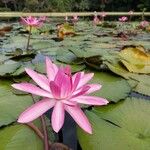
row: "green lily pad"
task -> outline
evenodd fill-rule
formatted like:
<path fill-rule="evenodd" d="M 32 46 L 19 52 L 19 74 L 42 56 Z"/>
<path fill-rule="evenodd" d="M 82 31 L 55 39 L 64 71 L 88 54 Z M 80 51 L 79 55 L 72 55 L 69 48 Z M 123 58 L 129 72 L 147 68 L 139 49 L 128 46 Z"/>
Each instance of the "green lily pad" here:
<path fill-rule="evenodd" d="M 94 75 L 94 76 L 91 82 L 94 83 L 98 83 L 102 85 L 102 87 L 100 91 L 94 92 L 94 94 L 92 94 L 98 96 L 103 97 L 109 100 L 109 101 L 118 102 L 118 101 L 127 97 L 131 91 L 131 88 L 125 79 L 122 78 L 114 75 L 110 73 L 100 72 L 96 72 L 95 70 Z"/>
<path fill-rule="evenodd" d="M 0 65 L 0 76 L 10 76 L 10 74 L 14 73 L 20 66 L 21 64 L 18 62 L 12 61 L 9 61 L 5 62 L 6 63 Z"/>
<path fill-rule="evenodd" d="M 4 125 L 7 125 L 15 121 L 17 121 L 16 120 L 21 112 L 22 112 L 33 103 L 31 96 L 25 95 L 19 95 L 19 96 L 12 93 L 11 82 L 4 80 L 0 80 L 0 111 L 0 127 Z"/>
<path fill-rule="evenodd" d="M 150 118 L 149 120 L 150 112 L 150 102 L 143 99 L 129 98 L 119 103 L 110 105 L 103 107 L 98 107 L 91 112 L 89 111 L 86 113 L 92 125 L 93 130 L 93 134 L 91 135 L 87 134 L 82 130 L 78 127 L 78 136 L 79 142 L 83 150 L 137 150 L 149 150 L 150 144 Z"/>
<path fill-rule="evenodd" d="M 77 58 L 75 54 L 74 54 L 70 51 L 66 49 L 62 48 L 64 49 L 59 49 L 57 52 L 57 60 L 64 63 L 69 64 L 79 64 L 83 62 L 82 59 Z"/>
<path fill-rule="evenodd" d="M 42 140 L 38 137 L 34 131 L 28 127 L 24 125 L 10 125 L 12 126 L 5 127 L 5 128 L 0 130 L 0 149 L 3 150 L 43 150 L 43 144 Z"/>

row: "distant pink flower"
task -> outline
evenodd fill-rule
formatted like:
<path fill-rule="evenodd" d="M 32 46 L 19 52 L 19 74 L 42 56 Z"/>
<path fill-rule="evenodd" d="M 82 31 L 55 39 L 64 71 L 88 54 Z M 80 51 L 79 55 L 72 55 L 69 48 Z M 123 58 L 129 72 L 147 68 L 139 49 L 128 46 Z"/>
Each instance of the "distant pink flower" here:
<path fill-rule="evenodd" d="M 96 84 L 87 84 L 88 81 L 91 80 L 94 74 L 93 73 L 89 73 L 85 74 L 84 72 L 79 72 L 73 75 L 71 75 L 71 70 L 69 66 L 64 67 L 59 67 L 52 63 L 50 59 L 46 57 L 46 68 L 47 76 L 38 73 L 30 69 L 25 69 L 27 74 L 32 78 L 37 85 L 37 86 L 33 84 L 29 83 L 27 83 L 13 84 L 12 86 L 16 89 L 23 91 L 40 96 L 44 97 L 39 101 L 34 104 L 22 113 L 19 117 L 18 122 L 21 123 L 26 123 L 30 122 L 34 120 L 45 113 L 46 112 L 54 106 L 51 119 L 52 127 L 56 133 L 57 132 L 62 128 L 62 127 L 64 123 L 65 111 L 69 113 L 79 126 L 87 132 L 91 134 L 92 133 L 92 129 L 90 124 L 87 118 L 81 109 L 79 104 L 94 105 L 105 105 L 109 102 L 106 99 L 94 96 L 89 96 L 88 94 L 92 93 L 100 89 L 102 85 Z"/>
<path fill-rule="evenodd" d="M 128 13 L 131 17 L 134 13 L 132 10 L 128 12 Z"/>
<path fill-rule="evenodd" d="M 99 18 L 96 16 L 98 15 L 94 16 L 93 20 L 93 24 L 96 25 L 100 22 Z"/>
<path fill-rule="evenodd" d="M 100 15 L 102 18 L 103 18 L 107 16 L 107 13 L 105 12 L 101 12 Z"/>
<path fill-rule="evenodd" d="M 74 15 L 72 19 L 71 19 L 73 23 L 77 23 L 77 22 L 79 19 L 80 18 L 76 15 Z"/>
<path fill-rule="evenodd" d="M 129 19 L 125 16 L 121 17 L 119 19 L 120 22 L 125 22 Z"/>
<path fill-rule="evenodd" d="M 43 25 L 43 19 L 45 18 L 38 18 L 31 16 L 25 18 L 21 17 L 21 22 L 24 26 L 25 25 L 33 27 L 39 27 Z"/>
<path fill-rule="evenodd" d="M 149 26 L 150 24 L 148 21 L 144 20 L 145 21 L 141 21 L 140 24 L 140 28 L 145 28 Z"/>
<path fill-rule="evenodd" d="M 47 17 L 45 16 L 43 16 L 39 18 L 39 20 L 45 22 L 47 19 Z"/>

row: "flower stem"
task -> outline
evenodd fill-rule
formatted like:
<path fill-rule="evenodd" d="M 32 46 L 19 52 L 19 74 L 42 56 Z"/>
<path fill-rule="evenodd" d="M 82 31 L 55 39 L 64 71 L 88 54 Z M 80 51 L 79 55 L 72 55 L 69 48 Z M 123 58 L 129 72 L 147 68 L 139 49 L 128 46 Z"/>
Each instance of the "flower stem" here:
<path fill-rule="evenodd" d="M 33 123 L 27 123 L 27 127 L 28 126 L 33 129 L 36 134 L 43 140 L 44 139 L 44 135 L 42 133 L 39 129 L 40 128 L 36 127 Z"/>
<path fill-rule="evenodd" d="M 44 150 L 49 150 L 49 148 L 51 145 L 52 144 L 48 142 L 48 138 L 46 124 L 45 119 L 43 115 L 39 118 L 41 119 L 42 126 L 44 137 Z M 35 102 L 35 100 L 32 94 L 31 95 L 33 102 L 34 104 Z"/>
<path fill-rule="evenodd" d="M 44 142 L 45 150 L 49 150 L 49 146 L 50 146 L 48 142 L 48 138 L 47 131 L 46 124 L 44 116 L 39 117 L 41 118 L 42 125 L 44 136 Z"/>
<path fill-rule="evenodd" d="M 31 35 L 32 26 L 29 26 L 29 32 L 27 44 L 26 50 L 28 51 L 29 49 L 29 47 Z"/>

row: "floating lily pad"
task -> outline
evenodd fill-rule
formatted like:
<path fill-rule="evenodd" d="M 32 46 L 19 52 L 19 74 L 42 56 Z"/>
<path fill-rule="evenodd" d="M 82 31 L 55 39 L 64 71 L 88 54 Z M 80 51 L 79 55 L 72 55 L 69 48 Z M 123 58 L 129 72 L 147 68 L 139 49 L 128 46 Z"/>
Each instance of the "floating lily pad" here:
<path fill-rule="evenodd" d="M 143 49 L 141 50 L 142 49 L 137 47 L 131 46 L 124 48 L 119 54 L 121 57 L 121 61 L 125 67 L 130 71 L 128 72 L 141 73 L 150 73 L 150 54 L 146 53 Z"/>
<path fill-rule="evenodd" d="M 115 150 L 149 150 L 150 144 L 150 122 L 149 118 L 150 112 L 150 102 L 143 99 L 129 98 L 124 101 L 120 102 L 116 104 L 109 105 L 105 107 L 99 107 L 92 111 L 87 111 L 87 115 L 92 125 L 93 130 L 93 134 L 91 135 L 87 134 L 82 130 L 78 127 L 78 135 L 79 143 L 80 143 L 83 150 L 110 150 L 108 149 Z"/>
<path fill-rule="evenodd" d="M 92 79 L 92 83 L 98 83 L 102 85 L 102 86 L 101 90 L 94 93 L 94 95 L 106 98 L 107 99 L 110 101 L 117 102 L 122 99 L 126 98 L 129 94 L 131 90 L 130 86 L 129 85 L 126 80 L 120 77 L 114 75 L 110 73 L 98 72 L 94 72 L 94 78 Z"/>
<path fill-rule="evenodd" d="M 2 77 L 7 76 L 11 76 L 9 75 L 13 73 L 22 65 L 18 62 L 12 61 L 11 60 L 6 62 L 5 63 L 0 65 L 0 76 L 4 76 Z"/>
<path fill-rule="evenodd" d="M 23 111 L 29 106 L 33 103 L 32 98 L 30 96 L 26 95 L 19 96 L 12 93 L 11 82 L 4 80 L 0 80 L 0 92 L 1 90 L 0 95 L 0 127 L 4 125 L 7 125 L 15 121 L 16 121 L 16 120 L 21 112 Z"/>
<path fill-rule="evenodd" d="M 3 150 L 43 150 L 43 142 L 36 134 L 32 129 L 25 125 L 10 125 L 12 126 L 5 127 L 5 128 L 0 130 L 0 149 Z"/>

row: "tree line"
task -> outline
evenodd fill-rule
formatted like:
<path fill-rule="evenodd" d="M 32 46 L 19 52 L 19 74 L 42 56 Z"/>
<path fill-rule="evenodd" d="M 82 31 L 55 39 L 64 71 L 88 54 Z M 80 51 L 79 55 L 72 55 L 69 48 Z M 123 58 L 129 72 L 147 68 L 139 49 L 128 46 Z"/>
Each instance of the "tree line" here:
<path fill-rule="evenodd" d="M 150 0 L 1 0 L 0 3 L 0 11 L 15 11 L 34 12 L 59 12 L 82 11 L 127 11 L 132 10 L 137 11 L 141 11 L 145 10 L 146 11 L 150 11 Z"/>

